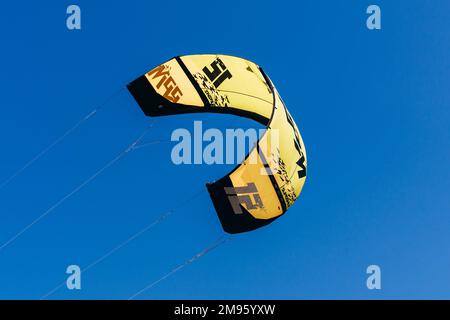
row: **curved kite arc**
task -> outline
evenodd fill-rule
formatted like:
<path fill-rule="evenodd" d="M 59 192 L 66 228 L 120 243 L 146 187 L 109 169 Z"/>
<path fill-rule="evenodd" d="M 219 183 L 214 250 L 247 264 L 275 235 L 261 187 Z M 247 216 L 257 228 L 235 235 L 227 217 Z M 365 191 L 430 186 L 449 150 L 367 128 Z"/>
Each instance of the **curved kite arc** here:
<path fill-rule="evenodd" d="M 131 82 L 126 86 L 146 116 L 152 117 L 201 112 L 226 113 L 253 119 L 266 127 L 266 131 L 244 160 L 226 176 L 212 183 L 206 185 L 223 228 L 227 233 L 238 233 L 250 231 L 269 224 L 286 212 L 299 196 L 306 179 L 307 163 L 305 147 L 298 128 L 272 82 L 261 67 L 250 61 L 239 57 L 217 54 L 200 54 L 174 57 Z"/>

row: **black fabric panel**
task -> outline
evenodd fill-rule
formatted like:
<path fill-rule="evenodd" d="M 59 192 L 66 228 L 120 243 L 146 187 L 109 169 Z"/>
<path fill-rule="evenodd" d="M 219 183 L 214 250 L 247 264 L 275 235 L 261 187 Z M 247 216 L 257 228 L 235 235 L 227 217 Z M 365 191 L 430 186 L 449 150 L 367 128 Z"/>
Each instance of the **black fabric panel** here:
<path fill-rule="evenodd" d="M 241 205 L 243 213 L 241 214 L 235 214 L 232 208 L 224 189 L 226 187 L 233 187 L 231 179 L 227 176 L 213 183 L 210 183 L 206 185 L 215 208 L 224 231 L 231 234 L 240 233 L 250 231 L 262 227 L 271 223 L 278 217 L 270 219 L 256 219 Z"/>
<path fill-rule="evenodd" d="M 173 103 L 165 99 L 155 91 L 145 76 L 145 74 L 127 85 L 127 88 L 143 111 L 146 116 L 161 116 L 188 113 L 203 112 L 205 111 L 200 108 Z"/>

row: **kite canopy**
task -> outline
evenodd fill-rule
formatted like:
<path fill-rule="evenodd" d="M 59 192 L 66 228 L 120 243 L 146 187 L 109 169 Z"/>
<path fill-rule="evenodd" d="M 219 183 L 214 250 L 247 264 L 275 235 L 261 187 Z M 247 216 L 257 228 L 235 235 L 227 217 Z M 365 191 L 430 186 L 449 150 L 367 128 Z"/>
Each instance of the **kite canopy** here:
<path fill-rule="evenodd" d="M 228 175 L 213 183 L 206 184 L 224 231 L 231 233 L 247 232 L 268 224 L 286 212 L 299 196 L 305 181 L 307 163 L 305 147 L 296 125 L 271 81 L 259 66 L 248 60 L 234 56 L 205 54 L 197 55 L 178 56 L 162 64 L 128 84 L 128 89 L 147 116 L 159 116 L 203 112 L 227 113 L 252 119 L 264 125 L 267 129 L 245 160 Z M 274 135 L 278 140 L 275 146 Z M 259 161 L 249 161 L 255 158 Z"/>

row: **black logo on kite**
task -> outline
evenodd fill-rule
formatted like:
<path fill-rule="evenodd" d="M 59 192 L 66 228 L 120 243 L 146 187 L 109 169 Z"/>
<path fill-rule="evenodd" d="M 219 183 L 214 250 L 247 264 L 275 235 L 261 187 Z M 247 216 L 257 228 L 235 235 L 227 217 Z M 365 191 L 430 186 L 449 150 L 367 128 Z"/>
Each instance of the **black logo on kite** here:
<path fill-rule="evenodd" d="M 246 209 L 249 210 L 260 208 L 264 208 L 263 204 L 255 184 L 250 182 L 247 186 L 241 187 L 224 187 L 225 192 L 228 196 L 230 203 L 235 214 L 243 214 L 242 209 L 240 204 L 245 205 Z"/>
<path fill-rule="evenodd" d="M 206 65 L 202 70 L 208 78 L 209 80 L 213 82 L 213 83 L 216 88 L 220 86 L 226 79 L 228 79 L 232 78 L 232 75 L 225 65 L 219 57 L 211 63 L 210 67 L 212 70 L 209 69 Z"/>
<path fill-rule="evenodd" d="M 306 175 L 305 157 L 302 151 L 300 159 L 295 163 L 300 167 L 300 170 L 298 170 L 298 177 L 299 179 L 305 177 Z"/>
<path fill-rule="evenodd" d="M 300 169 L 298 171 L 298 177 L 299 179 L 305 177 L 306 177 L 306 170 L 305 161 L 306 159 L 300 144 L 300 138 L 297 130 L 296 129 L 295 124 L 289 112 L 288 111 L 285 106 L 284 106 L 285 110 L 288 123 L 289 123 L 293 130 L 295 138 L 294 139 L 294 146 L 300 156 L 299 160 L 296 163 Z"/>

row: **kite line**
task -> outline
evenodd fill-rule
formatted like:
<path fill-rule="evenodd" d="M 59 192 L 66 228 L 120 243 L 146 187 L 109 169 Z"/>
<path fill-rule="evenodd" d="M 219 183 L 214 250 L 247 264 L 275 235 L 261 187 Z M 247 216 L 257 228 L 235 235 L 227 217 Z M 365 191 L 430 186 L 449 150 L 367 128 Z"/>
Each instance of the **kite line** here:
<path fill-rule="evenodd" d="M 149 284 L 132 295 L 127 300 L 132 300 L 146 291 L 149 290 L 162 281 L 168 278 L 172 275 L 176 273 L 185 267 L 191 264 L 197 260 L 211 252 L 232 239 L 231 236 L 223 235 L 216 240 L 200 252 L 176 267 L 158 279 Z"/>
<path fill-rule="evenodd" d="M 176 206 L 170 209 L 163 212 L 154 220 L 149 224 L 134 234 L 124 241 L 114 247 L 98 258 L 96 259 L 85 267 L 81 269 L 82 274 L 100 263 L 119 250 L 151 229 L 171 216 L 176 210 L 195 199 L 206 191 L 203 187 L 201 190 L 180 203 Z M 53 294 L 67 283 L 63 281 L 55 287 L 40 298 L 41 301 Z"/>
<path fill-rule="evenodd" d="M 71 127 L 64 132 L 64 133 L 43 149 L 21 167 L 12 174 L 7 178 L 0 184 L 0 191 L 16 178 L 33 164 L 46 154 L 57 145 L 62 142 L 65 138 L 77 130 L 80 126 L 93 117 L 114 97 L 120 93 L 125 88 L 121 88 L 115 92 L 108 97 L 97 107 L 92 110 Z"/>
<path fill-rule="evenodd" d="M 84 187 L 95 179 L 102 173 L 134 149 L 145 136 L 153 125 L 153 123 L 148 126 L 138 138 L 125 149 L 115 157 L 102 167 L 95 172 L 95 173 L 85 180 L 75 188 L 64 196 L 26 226 L 23 228 L 8 240 L 1 245 L 0 246 L 0 251 L 12 243 L 24 233 L 33 226 L 39 222 L 56 209 L 61 205 L 68 199 L 78 192 Z"/>

